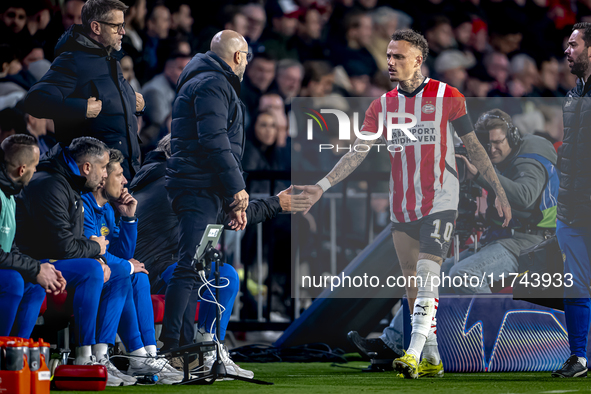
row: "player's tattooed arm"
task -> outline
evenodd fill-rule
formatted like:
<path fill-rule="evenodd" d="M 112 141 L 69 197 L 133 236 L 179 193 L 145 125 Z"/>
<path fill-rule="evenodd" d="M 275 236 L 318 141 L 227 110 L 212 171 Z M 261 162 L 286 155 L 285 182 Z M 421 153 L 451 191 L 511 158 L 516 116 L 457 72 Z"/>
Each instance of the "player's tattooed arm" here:
<path fill-rule="evenodd" d="M 354 171 L 358 167 L 368 154 L 370 149 L 358 152 L 353 149 L 351 151 L 345 154 L 333 168 L 326 177 L 332 186 L 335 185 L 344 179 Z M 356 139 L 354 146 L 361 144 L 372 146 L 375 140 L 365 141 L 367 140 Z"/>
<path fill-rule="evenodd" d="M 474 132 L 473 131 L 461 137 L 461 138 L 466 147 L 470 160 L 480 173 L 493 189 L 497 197 L 495 204 L 500 217 L 504 217 L 503 227 L 507 227 L 512 217 L 511 208 L 504 190 L 499 180 L 491 162 L 485 150 L 480 143 Z"/>
<path fill-rule="evenodd" d="M 353 150 L 344 155 L 325 178 L 331 184 L 328 186 L 333 186 L 344 179 L 355 170 L 366 157 L 370 149 L 365 149 L 359 152 L 354 149 Z M 302 214 L 306 215 L 310 209 L 321 197 L 323 193 L 323 189 L 317 184 L 315 185 L 306 185 L 304 186 L 294 185 L 295 190 L 301 190 L 303 195 L 307 196 L 312 205 Z M 354 146 L 363 143 L 363 144 L 371 147 L 376 140 L 365 140 L 357 139 L 354 144 Z"/>

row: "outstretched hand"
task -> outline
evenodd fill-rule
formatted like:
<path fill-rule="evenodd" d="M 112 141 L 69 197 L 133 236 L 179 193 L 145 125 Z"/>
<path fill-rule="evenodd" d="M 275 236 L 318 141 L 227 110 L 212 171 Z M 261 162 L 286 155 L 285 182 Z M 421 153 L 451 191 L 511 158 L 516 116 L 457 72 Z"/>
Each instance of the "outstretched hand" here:
<path fill-rule="evenodd" d="M 309 196 L 302 193 L 298 195 L 293 194 L 293 185 L 290 185 L 290 187 L 278 193 L 276 197 L 279 197 L 280 205 L 283 212 L 291 212 L 293 213 L 307 211 L 312 205 L 311 201 Z"/>
<path fill-rule="evenodd" d="M 306 185 L 302 186 L 294 185 L 293 187 L 297 190 L 301 190 L 302 192 L 300 196 L 308 197 L 310 205 L 302 214 L 307 214 L 312 206 L 322 197 L 323 191 L 321 187 L 317 185 Z"/>

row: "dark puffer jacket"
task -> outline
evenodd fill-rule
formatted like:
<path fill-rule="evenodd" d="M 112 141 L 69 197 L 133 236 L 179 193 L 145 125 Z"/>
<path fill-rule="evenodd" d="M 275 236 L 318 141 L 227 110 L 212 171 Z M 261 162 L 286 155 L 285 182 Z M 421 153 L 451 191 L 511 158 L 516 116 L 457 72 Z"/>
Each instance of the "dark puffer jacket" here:
<path fill-rule="evenodd" d="M 589 80 L 586 87 L 580 79 L 576 86 L 567 95 L 563 103 L 564 138 L 559 157 L 558 166 L 562 173 L 560 181 L 560 187 L 558 198 L 557 218 L 570 226 L 591 226 L 591 84 Z"/>
<path fill-rule="evenodd" d="M 172 156 L 167 163 L 166 188 L 214 188 L 221 195 L 228 198 L 245 188 L 241 165 L 245 137 L 244 128 L 244 119 L 245 107 L 239 98 L 240 90 L 240 81 L 238 77 L 226 63 L 213 52 L 196 55 L 183 70 L 177 85 L 177 95 L 173 104 L 172 117 L 171 146 Z"/>
<path fill-rule="evenodd" d="M 135 92 L 123 77 L 119 61 L 122 52 L 113 52 L 109 54 L 104 46 L 87 36 L 80 25 L 74 25 L 61 37 L 56 47 L 56 57 L 50 69 L 37 84 L 32 87 L 25 100 L 26 111 L 35 117 L 54 119 L 56 138 L 67 145 L 75 138 L 82 136 L 92 136 L 106 143 L 109 147 L 120 150 L 126 159 L 122 164 L 126 178 L 131 180 L 140 167 L 140 154 L 139 139 L 137 135 L 136 100 Z M 96 118 L 86 119 L 87 101 L 92 96 L 102 101 L 102 109 Z"/>
<path fill-rule="evenodd" d="M 33 177 L 29 184 L 17 197 L 17 227 L 16 242 L 22 253 L 26 254 L 36 259 L 50 259 L 97 258 L 100 254 L 100 245 L 84 236 L 84 221 L 83 202 L 81 198 L 81 193 L 84 189 L 86 178 L 72 172 L 65 161 L 62 146 L 57 145 L 50 150 L 37 167 L 37 172 Z"/>

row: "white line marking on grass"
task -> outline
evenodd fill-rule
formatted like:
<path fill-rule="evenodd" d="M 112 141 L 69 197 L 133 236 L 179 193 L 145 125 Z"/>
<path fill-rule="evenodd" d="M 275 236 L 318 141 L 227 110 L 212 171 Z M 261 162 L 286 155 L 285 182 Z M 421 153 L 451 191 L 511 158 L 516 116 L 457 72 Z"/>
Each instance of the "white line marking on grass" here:
<path fill-rule="evenodd" d="M 540 393 L 551 394 L 567 393 L 570 392 L 577 392 L 581 390 L 555 390 L 551 391 L 545 391 Z"/>

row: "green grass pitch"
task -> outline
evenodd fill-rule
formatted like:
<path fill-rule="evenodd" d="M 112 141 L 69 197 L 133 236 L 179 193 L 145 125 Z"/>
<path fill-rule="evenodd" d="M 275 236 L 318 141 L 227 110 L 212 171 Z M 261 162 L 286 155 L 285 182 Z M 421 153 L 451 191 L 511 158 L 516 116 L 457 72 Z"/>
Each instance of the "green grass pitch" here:
<path fill-rule="evenodd" d="M 303 393 L 334 393 L 338 394 L 359 393 L 452 393 L 456 394 L 477 393 L 544 393 L 551 394 L 591 391 L 591 382 L 584 378 L 568 379 L 551 378 L 549 372 L 493 373 L 450 373 L 441 378 L 410 380 L 397 378 L 394 372 L 374 373 L 364 373 L 359 371 L 369 363 L 356 361 L 345 364 L 332 365 L 328 363 L 239 363 L 242 367 L 253 371 L 258 379 L 273 382 L 273 386 L 264 386 L 235 381 L 216 382 L 207 386 L 139 386 L 107 388 L 104 393 L 128 393 L 132 394 L 157 393 L 235 393 L 245 394 L 286 393 L 290 394 Z M 74 394 L 72 391 L 62 393 Z"/>

